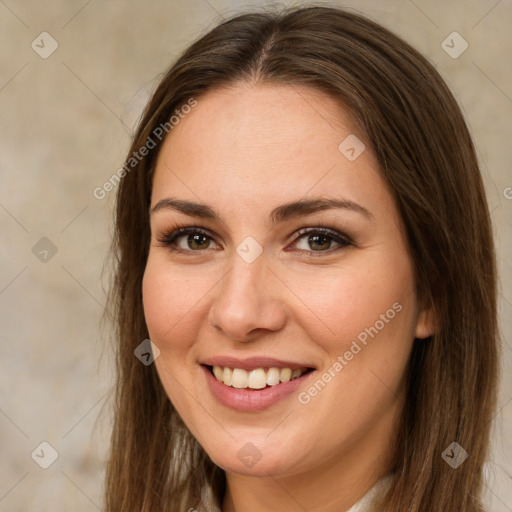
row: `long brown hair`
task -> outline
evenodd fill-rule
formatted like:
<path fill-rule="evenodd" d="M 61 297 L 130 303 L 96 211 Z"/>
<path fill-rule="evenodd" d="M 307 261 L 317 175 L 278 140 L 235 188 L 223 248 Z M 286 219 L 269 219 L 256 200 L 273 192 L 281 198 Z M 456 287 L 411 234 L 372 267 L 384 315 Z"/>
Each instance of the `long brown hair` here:
<path fill-rule="evenodd" d="M 334 8 L 317 6 L 276 11 L 264 11 L 234 16 L 207 33 L 187 49 L 160 82 L 146 108 L 135 134 L 117 194 L 115 234 L 112 248 L 116 266 L 115 279 L 110 294 L 112 313 L 117 325 L 117 383 L 111 451 L 106 474 L 106 511 L 111 512 L 181 511 L 199 507 L 201 486 L 209 483 L 221 504 L 226 484 L 224 471 L 213 463 L 183 423 L 161 385 L 154 365 L 144 366 L 134 355 L 134 350 L 148 335 L 142 305 L 142 280 L 150 245 L 149 210 L 154 167 L 162 141 L 153 135 L 161 125 L 172 134 L 171 118 L 182 106 L 217 87 L 238 82 L 271 83 L 312 86 L 338 99 L 352 114 L 368 138 L 383 175 L 395 197 L 408 239 L 419 300 L 435 309 L 436 331 L 428 340 L 415 340 L 407 375 L 407 396 L 396 438 L 395 479 L 380 510 L 387 512 L 406 511 L 482 511 L 483 466 L 488 454 L 492 415 L 497 401 L 499 342 L 496 307 L 496 264 L 489 212 L 474 146 L 459 106 L 437 71 L 424 57 L 393 33 L 361 15 Z M 455 470 L 442 457 L 444 450 L 455 441 L 469 453 L 469 458 Z M 156 144 L 141 161 L 129 161 L 151 137 Z"/>

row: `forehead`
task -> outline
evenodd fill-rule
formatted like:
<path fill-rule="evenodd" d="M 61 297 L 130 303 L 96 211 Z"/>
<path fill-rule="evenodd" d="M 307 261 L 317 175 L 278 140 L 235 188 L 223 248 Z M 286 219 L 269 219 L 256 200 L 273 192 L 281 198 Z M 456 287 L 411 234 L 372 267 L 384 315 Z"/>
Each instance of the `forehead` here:
<path fill-rule="evenodd" d="M 321 195 L 340 193 L 356 201 L 363 201 L 365 195 L 376 201 L 385 191 L 377 164 L 362 133 L 348 112 L 332 97 L 311 87 L 269 84 L 258 85 L 239 84 L 214 90 L 197 99 L 197 104 L 172 130 L 160 150 L 154 178 L 152 204 L 169 195 L 217 203 L 227 207 L 238 200 L 253 206 L 295 200 L 308 194 Z M 356 160 L 350 161 L 338 147 L 345 140 L 362 142 L 367 147 Z"/>
<path fill-rule="evenodd" d="M 340 133 L 353 133 L 357 130 L 349 113 L 332 97 L 312 87 L 280 84 L 250 84 L 240 83 L 210 91 L 197 100 L 198 104 L 172 131 L 166 141 L 167 145 L 175 148 L 190 143 L 197 145 L 194 155 L 201 156 L 202 150 L 208 142 L 215 142 L 215 146 L 207 148 L 209 153 L 215 152 L 219 156 L 226 153 L 232 158 L 242 150 L 245 154 L 252 149 L 259 150 L 263 148 L 270 151 L 269 158 L 284 152 L 298 152 L 319 144 L 322 139 L 325 145 L 338 141 Z"/>

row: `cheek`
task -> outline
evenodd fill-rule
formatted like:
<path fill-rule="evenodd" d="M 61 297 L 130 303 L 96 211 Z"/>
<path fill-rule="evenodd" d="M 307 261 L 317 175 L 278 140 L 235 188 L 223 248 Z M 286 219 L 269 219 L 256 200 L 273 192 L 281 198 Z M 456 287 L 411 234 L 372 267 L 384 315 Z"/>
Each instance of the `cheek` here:
<path fill-rule="evenodd" d="M 293 276 L 294 288 L 310 312 L 307 316 L 310 318 L 308 330 L 322 336 L 324 340 L 332 340 L 332 344 L 348 343 L 361 332 L 378 322 L 380 328 L 382 321 L 388 326 L 400 324 L 403 317 L 411 318 L 413 311 L 406 315 L 397 314 L 397 309 L 404 309 L 413 298 L 413 276 L 409 260 L 396 253 L 388 255 L 383 252 L 376 252 L 358 260 L 354 259 L 355 263 L 335 269 L 331 268 L 320 269 L 313 274 Z M 393 308 L 394 303 L 399 303 L 402 307 L 397 305 Z"/>
<path fill-rule="evenodd" d="M 379 419 L 393 409 L 393 405 L 403 387 L 403 377 L 412 346 L 416 312 L 412 266 L 406 254 L 384 250 L 378 253 L 368 253 L 354 264 L 346 265 L 335 272 L 327 268 L 324 274 L 316 273 L 315 287 L 307 287 L 306 281 L 301 281 L 302 288 L 297 291 L 314 315 L 308 313 L 307 328 L 311 339 L 321 347 L 325 355 L 325 366 L 319 378 L 327 377 L 328 385 L 313 383 L 300 397 L 302 404 L 307 404 L 303 414 L 313 414 L 319 418 L 330 418 L 325 427 L 326 442 L 315 440 L 319 450 L 323 449 L 328 452 L 333 439 L 343 440 L 343 432 L 368 432 Z"/>
<path fill-rule="evenodd" d="M 150 257 L 144 273 L 142 288 L 144 313 L 150 337 L 162 350 L 177 349 L 188 344 L 193 337 L 194 330 L 197 326 L 197 322 L 194 322 L 194 316 L 200 306 L 201 300 L 209 289 L 207 281 L 197 279 L 189 280 L 186 275 L 180 276 L 180 272 L 172 268 L 164 262 L 154 261 Z"/>
<path fill-rule="evenodd" d="M 195 365 L 188 364 L 194 359 L 193 347 L 197 335 L 198 323 L 196 317 L 200 301 L 210 287 L 198 280 L 193 282 L 185 276 L 180 278 L 180 272 L 173 268 L 165 261 L 161 261 L 150 256 L 144 274 L 142 286 L 144 314 L 150 338 L 160 350 L 160 355 L 155 361 L 155 366 L 167 395 L 176 408 L 181 411 L 189 411 L 191 404 L 187 401 L 188 394 L 183 392 L 183 386 L 189 387 L 194 378 L 191 369 L 195 370 Z"/>

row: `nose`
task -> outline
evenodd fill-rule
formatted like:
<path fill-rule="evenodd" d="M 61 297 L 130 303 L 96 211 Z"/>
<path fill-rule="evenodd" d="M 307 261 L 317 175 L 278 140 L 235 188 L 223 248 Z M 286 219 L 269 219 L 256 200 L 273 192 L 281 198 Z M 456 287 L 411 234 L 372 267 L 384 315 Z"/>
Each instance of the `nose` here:
<path fill-rule="evenodd" d="M 261 336 L 266 331 L 278 331 L 286 324 L 286 312 L 283 300 L 283 285 L 269 267 L 263 255 L 251 263 L 247 263 L 235 253 L 233 265 L 216 288 L 217 292 L 210 307 L 208 318 L 211 326 L 225 336 L 240 342 L 247 342 Z"/>

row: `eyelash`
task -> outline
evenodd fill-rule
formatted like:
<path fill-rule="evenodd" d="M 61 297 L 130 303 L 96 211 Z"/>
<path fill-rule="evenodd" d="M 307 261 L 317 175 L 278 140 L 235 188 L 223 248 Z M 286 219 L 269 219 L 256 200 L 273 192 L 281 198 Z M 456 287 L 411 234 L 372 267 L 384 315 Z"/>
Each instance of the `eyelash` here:
<path fill-rule="evenodd" d="M 317 251 L 300 249 L 296 252 L 306 252 L 315 257 L 324 254 L 331 254 L 347 247 L 355 245 L 353 241 L 347 236 L 341 233 L 336 230 L 324 227 L 312 227 L 308 228 L 304 228 L 298 231 L 296 236 L 292 242 L 295 243 L 307 235 L 316 234 L 320 234 L 326 236 L 341 246 L 323 251 Z M 209 249 L 201 250 L 183 249 L 173 245 L 176 239 L 184 235 L 194 235 L 199 234 L 214 240 L 207 230 L 197 227 L 183 227 L 175 230 L 158 238 L 158 242 L 167 248 L 170 252 L 186 254 L 204 252 Z"/>

